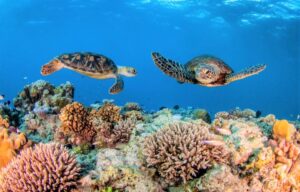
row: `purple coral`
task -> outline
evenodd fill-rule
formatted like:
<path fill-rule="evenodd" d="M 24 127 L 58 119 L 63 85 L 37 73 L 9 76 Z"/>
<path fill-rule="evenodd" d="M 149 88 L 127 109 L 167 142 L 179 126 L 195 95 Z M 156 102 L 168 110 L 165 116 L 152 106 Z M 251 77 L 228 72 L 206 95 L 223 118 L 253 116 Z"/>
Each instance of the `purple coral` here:
<path fill-rule="evenodd" d="M 1 174 L 2 181 L 0 185 L 0 189 L 7 192 L 39 192 L 58 191 L 56 192 L 65 191 L 69 191 L 76 188 L 78 184 L 79 175 L 80 169 L 75 160 L 75 156 L 70 155 L 66 149 L 61 145 L 53 143 L 48 144 L 40 144 L 34 147 L 23 150 L 17 158 L 13 159 L 11 163 L 5 168 Z"/>

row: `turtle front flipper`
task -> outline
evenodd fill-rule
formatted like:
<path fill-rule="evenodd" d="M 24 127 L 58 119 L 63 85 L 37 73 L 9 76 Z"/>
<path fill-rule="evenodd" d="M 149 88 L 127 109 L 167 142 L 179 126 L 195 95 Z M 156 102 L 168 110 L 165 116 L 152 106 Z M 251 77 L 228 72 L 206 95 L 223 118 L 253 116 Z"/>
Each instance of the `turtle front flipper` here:
<path fill-rule="evenodd" d="M 240 72 L 231 74 L 230 75 L 226 77 L 226 84 L 230 83 L 237 80 L 243 79 L 250 76 L 257 74 L 264 70 L 266 67 L 266 65 L 256 65 L 258 66 L 253 66 L 246 69 Z"/>
<path fill-rule="evenodd" d="M 46 64 L 42 66 L 41 73 L 41 74 L 45 76 L 45 75 L 49 75 L 63 68 L 64 66 L 64 64 L 57 59 L 55 59 Z"/>
<path fill-rule="evenodd" d="M 117 94 L 123 90 L 124 86 L 124 82 L 121 76 L 118 75 L 116 78 L 116 80 L 114 84 L 112 86 L 109 91 L 110 94 Z"/>
<path fill-rule="evenodd" d="M 174 78 L 179 82 L 182 83 L 189 82 L 189 83 L 193 82 L 194 77 L 193 79 L 187 70 L 185 66 L 178 63 L 169 59 L 164 58 L 162 55 L 156 52 L 153 52 L 152 54 L 152 58 L 157 67 L 161 69 L 165 74 Z"/>

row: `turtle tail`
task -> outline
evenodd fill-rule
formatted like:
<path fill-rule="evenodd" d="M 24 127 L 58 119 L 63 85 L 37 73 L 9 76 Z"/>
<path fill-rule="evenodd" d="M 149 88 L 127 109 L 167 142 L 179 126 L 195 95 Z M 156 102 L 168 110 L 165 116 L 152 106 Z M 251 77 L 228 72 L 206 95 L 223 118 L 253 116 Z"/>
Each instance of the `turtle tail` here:
<path fill-rule="evenodd" d="M 112 86 L 109 91 L 110 94 L 117 94 L 121 92 L 124 88 L 124 82 L 121 76 L 118 75 L 116 78 L 116 81 L 115 82 Z"/>
<path fill-rule="evenodd" d="M 185 66 L 178 63 L 169 59 L 164 58 L 162 55 L 156 52 L 153 52 L 152 54 L 152 58 L 154 62 L 160 70 L 162 70 L 165 74 L 174 78 L 179 82 L 182 83 L 189 82 L 193 81 L 190 79 L 192 79 L 186 69 Z"/>
<path fill-rule="evenodd" d="M 252 66 L 244 70 L 237 73 L 234 73 L 226 77 L 226 83 L 230 83 L 237 80 L 243 79 L 250 76 L 257 74 L 264 70 L 267 67 L 265 66 L 267 65 L 264 64 L 260 65 Z"/>
<path fill-rule="evenodd" d="M 42 66 L 41 73 L 41 74 L 45 76 L 48 75 L 49 75 L 63 68 L 64 65 L 57 59 L 55 59 L 46 64 Z"/>

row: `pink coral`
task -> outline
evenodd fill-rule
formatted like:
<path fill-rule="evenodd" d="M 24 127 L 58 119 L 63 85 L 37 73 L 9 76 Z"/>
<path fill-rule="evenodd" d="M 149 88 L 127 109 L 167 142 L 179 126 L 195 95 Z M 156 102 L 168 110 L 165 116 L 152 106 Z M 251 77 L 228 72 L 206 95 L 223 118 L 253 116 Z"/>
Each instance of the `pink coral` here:
<path fill-rule="evenodd" d="M 54 143 L 48 144 L 40 144 L 34 147 L 23 150 L 17 158 L 14 158 L 8 166 L 2 171 L 1 176 L 1 182 L 0 186 L 3 191 L 12 192 L 23 192 L 28 191 L 32 192 L 65 191 L 69 191 L 77 186 L 78 182 L 80 169 L 75 160 L 75 156 L 70 155 L 66 149 L 62 146 Z"/>

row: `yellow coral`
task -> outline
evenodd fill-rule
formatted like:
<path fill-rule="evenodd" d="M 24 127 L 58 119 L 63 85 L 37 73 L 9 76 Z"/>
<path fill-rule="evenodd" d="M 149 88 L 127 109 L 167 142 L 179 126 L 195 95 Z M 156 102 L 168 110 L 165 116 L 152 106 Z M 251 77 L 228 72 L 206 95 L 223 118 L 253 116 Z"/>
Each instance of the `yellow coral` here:
<path fill-rule="evenodd" d="M 296 130 L 294 126 L 291 124 L 289 124 L 287 120 L 277 120 L 274 125 L 273 128 L 273 136 L 276 137 L 282 138 L 288 140 L 286 141 L 291 141 L 292 137 Z"/>

